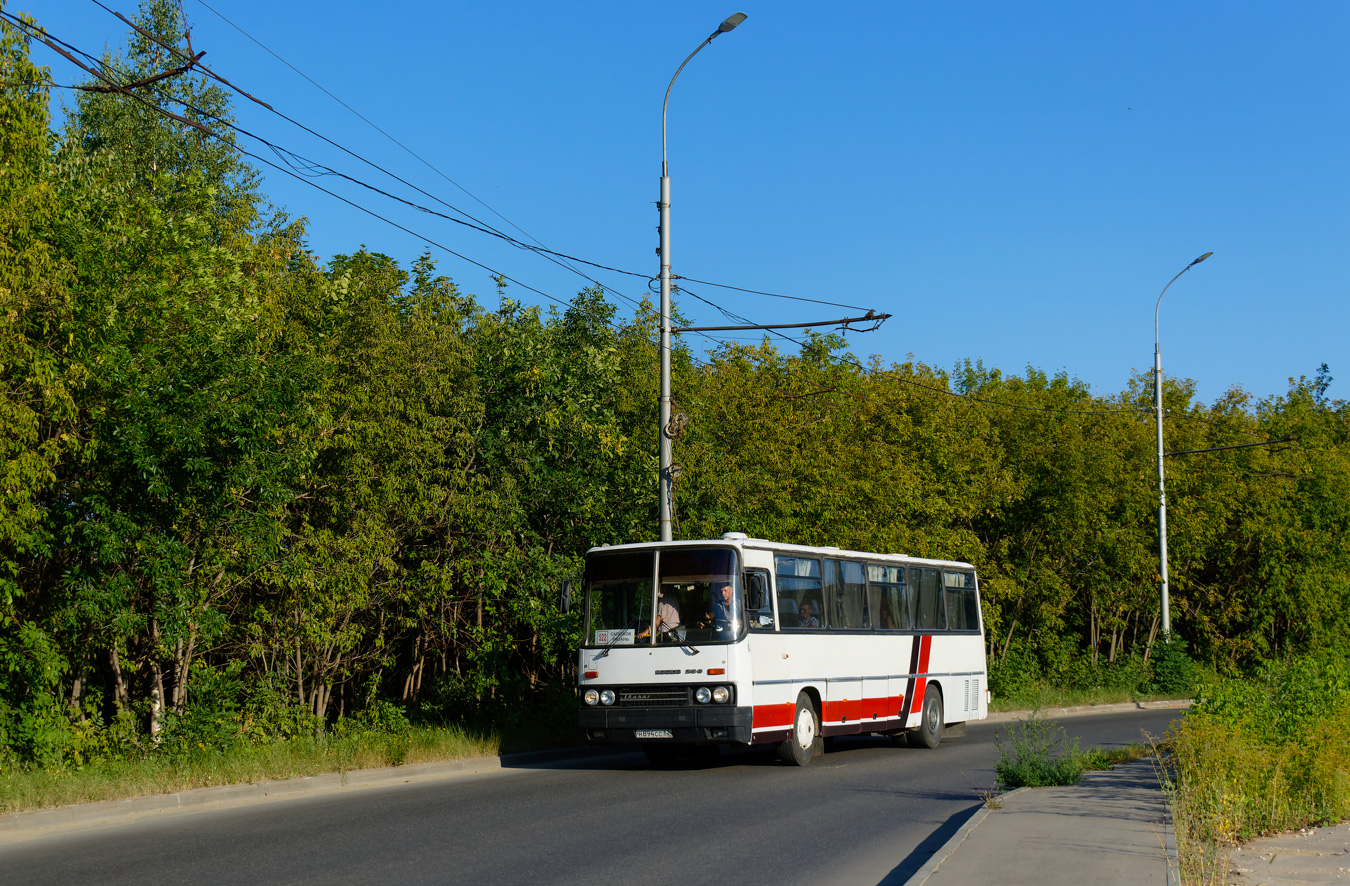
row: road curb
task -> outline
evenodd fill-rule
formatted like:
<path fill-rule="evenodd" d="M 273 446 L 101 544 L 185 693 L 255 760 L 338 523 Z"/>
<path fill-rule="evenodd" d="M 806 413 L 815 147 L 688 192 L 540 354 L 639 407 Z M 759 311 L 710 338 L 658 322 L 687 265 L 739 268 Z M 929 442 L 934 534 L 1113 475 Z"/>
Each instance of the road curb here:
<path fill-rule="evenodd" d="M 938 849 L 920 869 L 905 882 L 904 886 L 921 886 L 985 819 L 994 810 L 986 802 L 943 846 Z M 999 801 L 1032 788 L 1022 787 L 1000 796 Z"/>

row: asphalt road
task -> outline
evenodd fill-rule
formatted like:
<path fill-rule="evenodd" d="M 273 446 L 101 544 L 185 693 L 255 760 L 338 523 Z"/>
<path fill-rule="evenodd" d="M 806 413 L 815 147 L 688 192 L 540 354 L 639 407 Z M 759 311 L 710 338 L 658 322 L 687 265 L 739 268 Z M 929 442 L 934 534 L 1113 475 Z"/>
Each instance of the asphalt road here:
<path fill-rule="evenodd" d="M 768 751 L 741 751 L 667 770 L 650 769 L 641 753 L 525 766 L 444 781 L 149 819 L 131 824 L 81 829 L 0 848 L 0 884 L 25 884 L 245 884 L 563 884 L 734 884 L 903 883 L 980 805 L 978 791 L 992 786 L 996 730 L 1006 733 L 1009 724 L 978 723 L 933 751 L 898 747 L 880 738 L 838 738 L 826 754 L 803 769 L 782 765 Z M 1139 740 L 1142 731 L 1159 736 L 1179 712 L 1164 710 L 1067 717 L 1058 722 L 1085 747 L 1118 747 Z"/>

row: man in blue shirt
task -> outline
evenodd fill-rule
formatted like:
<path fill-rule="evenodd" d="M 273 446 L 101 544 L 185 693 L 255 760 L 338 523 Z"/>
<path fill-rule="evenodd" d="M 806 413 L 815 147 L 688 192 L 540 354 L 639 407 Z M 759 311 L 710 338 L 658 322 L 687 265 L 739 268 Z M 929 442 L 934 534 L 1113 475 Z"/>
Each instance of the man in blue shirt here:
<path fill-rule="evenodd" d="M 736 635 L 735 622 L 734 589 L 731 582 L 713 590 L 711 596 L 711 617 L 714 631 L 718 640 L 734 640 Z"/>

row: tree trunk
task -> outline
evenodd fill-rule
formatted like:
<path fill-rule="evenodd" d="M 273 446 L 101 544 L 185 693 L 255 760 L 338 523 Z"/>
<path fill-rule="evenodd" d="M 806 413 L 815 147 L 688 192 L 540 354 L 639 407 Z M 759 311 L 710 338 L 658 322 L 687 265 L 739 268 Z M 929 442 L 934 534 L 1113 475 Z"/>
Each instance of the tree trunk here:
<path fill-rule="evenodd" d="M 128 692 L 120 664 L 120 656 L 115 642 L 110 651 L 110 666 L 113 677 L 113 683 L 112 687 L 115 704 L 119 713 L 128 710 L 130 706 Z"/>
<path fill-rule="evenodd" d="M 191 662 L 194 656 L 196 635 L 195 630 L 191 630 L 186 645 L 180 640 L 177 645 L 175 652 L 175 674 L 173 694 L 173 710 L 180 716 L 185 713 L 188 697 L 188 683 Z"/>
<path fill-rule="evenodd" d="M 1099 660 L 1099 651 L 1101 634 L 1095 595 L 1092 595 L 1089 611 L 1089 622 L 1091 657 L 1092 662 L 1095 666 Z"/>
<path fill-rule="evenodd" d="M 1014 617 L 1011 622 L 1003 645 L 1003 649 L 999 659 L 1000 662 L 1005 659 L 1010 648 L 1011 640 L 1018 622 L 1018 618 Z"/>
<path fill-rule="evenodd" d="M 314 698 L 314 710 L 316 715 L 321 721 L 325 718 L 330 694 L 327 685 L 319 681 L 312 691 Z"/>
<path fill-rule="evenodd" d="M 1153 618 L 1150 628 L 1144 658 L 1145 663 L 1149 662 L 1151 655 L 1151 651 L 1154 645 L 1160 624 L 1160 615 Z"/>
<path fill-rule="evenodd" d="M 296 639 L 295 658 L 297 696 L 299 704 L 306 705 L 306 696 L 303 675 L 300 642 L 298 635 Z"/>
<path fill-rule="evenodd" d="M 84 686 L 83 675 L 83 659 L 78 659 L 73 677 L 70 703 L 72 710 L 79 713 L 81 722 L 84 722 L 84 714 L 81 707 Z"/>
<path fill-rule="evenodd" d="M 164 694 L 160 667 L 156 664 L 151 664 L 154 681 L 150 694 L 151 702 L 151 710 L 149 726 L 152 743 L 158 744 L 162 727 L 163 705 L 163 698 Z"/>
<path fill-rule="evenodd" d="M 160 636 L 157 620 L 151 620 L 151 634 L 152 644 L 150 654 L 150 664 L 153 681 L 151 692 L 151 706 L 149 727 L 152 741 L 158 742 L 162 726 L 165 693 L 163 686 L 162 671 L 155 652 Z"/>

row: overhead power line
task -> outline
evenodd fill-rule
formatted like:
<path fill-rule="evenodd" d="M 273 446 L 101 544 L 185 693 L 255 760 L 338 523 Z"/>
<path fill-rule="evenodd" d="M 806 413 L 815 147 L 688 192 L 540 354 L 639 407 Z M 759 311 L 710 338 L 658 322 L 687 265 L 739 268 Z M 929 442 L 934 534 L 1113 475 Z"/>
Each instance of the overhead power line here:
<path fill-rule="evenodd" d="M 103 64 L 93 56 L 59 39 L 42 29 L 31 27 L 21 19 L 0 9 L 0 15 L 105 84 L 97 90 L 126 95 L 171 119 L 197 129 L 207 135 L 229 145 L 246 156 L 306 183 L 348 205 L 477 267 L 487 271 L 495 277 L 508 281 L 566 308 L 568 303 L 485 264 L 469 257 L 435 240 L 394 221 L 360 204 L 319 185 L 297 171 L 288 160 L 283 167 L 241 147 L 198 121 L 174 113 L 134 92 L 135 88 L 150 86 L 193 67 L 199 68 L 218 81 L 296 125 L 418 191 L 468 217 L 472 217 L 385 170 L 272 108 L 269 104 L 253 96 L 211 71 L 199 62 L 203 52 L 190 56 L 153 38 L 157 43 L 192 64 L 184 64 L 181 68 L 128 84 L 118 84 L 99 69 Z M 394 195 L 358 179 L 309 160 L 272 142 L 173 96 L 164 96 L 197 113 L 258 141 L 277 153 L 280 158 L 290 157 L 304 162 L 306 168 L 339 177 L 419 210 L 509 241 L 527 250 L 578 261 L 602 269 L 639 276 L 646 276 L 609 267 L 542 248 L 535 248 L 488 226 L 481 226 L 461 221 Z M 742 325 L 715 327 L 680 327 L 679 331 L 700 333 L 703 337 L 727 347 L 728 342 L 706 334 L 713 331 L 766 330 L 804 349 L 806 343 L 777 331 L 786 328 L 802 328 L 820 325 L 836 325 L 867 320 L 886 319 L 887 315 L 852 318 L 824 323 L 794 324 L 756 324 L 691 291 L 686 287 L 680 287 L 680 291 L 708 304 L 731 318 L 742 321 Z M 966 402 L 1026 411 L 1081 415 L 1136 415 L 1151 411 L 1146 409 L 1126 410 L 1076 410 L 1053 407 L 1037 407 L 1011 403 L 962 393 L 906 379 L 896 378 L 899 383 Z M 772 293 L 681 277 L 680 279 L 755 294 L 848 307 L 856 307 L 840 303 Z M 1297 442 L 1297 437 L 1281 440 L 1175 453 L 1215 451 L 1232 448 L 1242 448 L 1292 441 Z M 845 355 L 839 362 L 865 372 L 870 371 L 851 355 Z M 587 276 L 592 282 L 603 290 L 623 295 Z M 1214 423 L 1178 414 L 1177 419 L 1200 421 L 1209 424 Z M 94 67 L 82 63 L 74 54 L 90 59 Z M 118 13 L 108 10 L 125 22 L 134 25 Z M 865 399 L 873 399 L 864 395 L 857 395 Z M 107 7 L 95 0 L 103 9 Z M 648 339 L 648 344 L 657 345 Z"/>
<path fill-rule="evenodd" d="M 303 130 L 470 220 L 466 222 L 437 213 L 355 179 L 350 180 L 422 211 L 431 213 L 501 239 L 519 248 L 540 254 L 595 285 L 600 286 L 636 305 L 635 300 L 585 274 L 567 263 L 575 262 L 606 271 L 648 280 L 655 279 L 651 275 L 618 268 L 550 249 L 537 239 L 374 123 L 327 89 L 203 0 L 197 0 L 206 8 L 381 134 L 533 242 L 525 243 L 436 196 L 294 119 L 221 77 L 207 66 L 199 66 L 206 74 Z M 165 49 L 181 57 L 181 50 L 164 42 L 137 25 L 127 17 L 109 8 L 99 0 L 91 0 L 96 4 Z M 726 284 L 708 283 L 714 286 L 777 298 L 820 303 L 865 310 L 864 307 L 735 287 Z"/>

